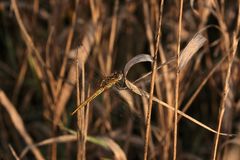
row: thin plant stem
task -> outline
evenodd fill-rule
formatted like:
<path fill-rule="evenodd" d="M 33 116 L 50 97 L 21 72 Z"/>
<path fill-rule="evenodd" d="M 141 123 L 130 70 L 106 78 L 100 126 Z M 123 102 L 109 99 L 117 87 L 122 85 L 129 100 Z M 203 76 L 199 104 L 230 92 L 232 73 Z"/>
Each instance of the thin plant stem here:
<path fill-rule="evenodd" d="M 160 15 L 158 23 L 158 28 L 157 39 L 154 53 L 153 62 L 152 72 L 151 79 L 150 93 L 148 109 L 147 111 L 146 126 L 145 140 L 144 149 L 144 160 L 147 160 L 148 148 L 149 141 L 150 137 L 151 125 L 151 116 L 152 108 L 153 96 L 155 80 L 157 72 L 157 58 L 160 40 L 161 34 L 161 27 L 162 15 Z M 162 7 L 164 1 L 162 0 L 161 5 Z"/>
<path fill-rule="evenodd" d="M 231 70 L 233 62 L 237 48 L 238 44 L 238 41 L 236 33 L 234 33 L 233 40 L 232 48 L 233 50 L 228 55 L 228 59 L 227 64 L 228 62 L 228 68 L 227 73 L 224 84 L 224 89 L 222 95 L 223 95 L 222 97 L 220 109 L 219 114 L 219 119 L 217 133 L 215 141 L 213 156 L 213 160 L 216 160 L 218 144 L 219 142 L 219 133 L 221 132 L 221 128 L 224 114 L 225 113 L 226 105 L 225 105 L 229 91 L 229 83 L 231 74 Z"/>
<path fill-rule="evenodd" d="M 178 113 L 177 115 L 179 96 L 179 91 L 180 73 L 179 67 L 180 61 L 180 49 L 181 35 L 182 17 L 183 4 L 183 0 L 180 1 L 179 17 L 178 34 L 177 51 L 176 69 L 176 73 L 175 90 L 175 103 L 174 120 L 174 136 L 173 153 L 173 160 L 176 160 L 177 156 L 177 141 L 178 125 L 177 126 L 178 120 Z"/>

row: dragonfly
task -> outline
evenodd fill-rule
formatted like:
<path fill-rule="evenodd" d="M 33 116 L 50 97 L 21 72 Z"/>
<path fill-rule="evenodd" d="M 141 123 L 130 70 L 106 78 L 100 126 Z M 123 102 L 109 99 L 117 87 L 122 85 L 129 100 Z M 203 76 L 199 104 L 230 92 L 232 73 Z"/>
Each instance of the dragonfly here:
<path fill-rule="evenodd" d="M 84 107 L 98 96 L 104 92 L 105 91 L 109 89 L 113 86 L 117 84 L 122 80 L 124 81 L 124 76 L 122 72 L 114 72 L 113 74 L 105 78 L 101 83 L 99 88 L 90 96 L 83 102 L 79 105 L 76 108 L 71 114 L 72 115 L 73 115 L 79 110 Z M 157 70 L 158 70 L 162 67 L 169 64 L 175 60 L 176 58 L 177 57 L 172 57 L 172 58 L 168 60 L 168 61 L 164 63 L 159 66 L 158 66 Z M 151 72 L 149 72 L 133 82 L 133 83 L 137 83 L 151 74 Z M 121 88 L 125 89 L 124 87 L 119 87 L 117 88 Z"/>
<path fill-rule="evenodd" d="M 111 75 L 107 77 L 101 82 L 100 87 L 101 88 L 99 88 L 89 97 L 82 103 L 79 105 L 77 107 L 72 113 L 73 116 L 77 111 L 85 106 L 94 99 L 102 93 L 110 88 L 114 85 L 115 85 L 123 79 L 123 73 L 119 72 L 116 72 Z"/>

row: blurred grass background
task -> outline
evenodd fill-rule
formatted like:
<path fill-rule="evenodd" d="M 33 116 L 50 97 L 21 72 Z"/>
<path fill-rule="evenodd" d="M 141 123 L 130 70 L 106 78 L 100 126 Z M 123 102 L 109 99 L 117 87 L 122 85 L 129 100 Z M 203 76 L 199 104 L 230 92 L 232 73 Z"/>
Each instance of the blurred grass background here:
<path fill-rule="evenodd" d="M 102 79 L 116 71 L 121 71 L 129 59 L 141 53 L 153 55 L 159 25 L 159 18 L 162 17 L 161 31 L 157 63 L 160 64 L 175 56 L 177 51 L 179 7 L 179 0 L 169 0 L 163 2 L 163 12 L 161 12 L 161 0 L 95 0 L 57 1 L 53 0 L 45 1 L 37 0 L 29 1 L 1 0 L 0 5 L 0 132 L 0 159 L 46 159 L 143 159 L 146 108 L 148 107 L 148 100 L 127 90 L 110 89 L 99 96 L 88 107 L 81 111 L 75 116 L 71 116 L 72 110 L 82 101 L 99 86 Z M 177 159 L 186 160 L 214 159 L 235 160 L 240 159 L 240 141 L 239 137 L 240 117 L 240 71 L 239 48 L 238 44 L 240 24 L 239 11 L 240 2 L 236 0 L 195 0 L 183 0 L 183 10 L 181 40 L 181 50 L 185 47 L 195 34 L 201 30 L 203 35 L 209 41 L 193 57 L 185 69 L 180 74 L 179 107 L 181 111 L 188 105 L 184 112 L 217 131 L 219 124 L 222 132 L 235 134 L 234 137 L 221 136 L 218 143 L 216 135 L 185 119 L 181 119 L 178 123 L 177 152 Z M 174 150 L 173 143 L 174 112 L 167 110 L 158 104 L 153 103 L 148 159 L 172 159 Z M 174 106 L 175 98 L 175 71 L 173 70 L 175 63 L 161 69 L 157 75 L 158 79 L 155 83 L 154 95 L 169 105 Z M 137 66 L 130 70 L 129 77 L 134 80 L 141 75 L 151 70 L 151 64 L 145 63 Z M 24 153 L 25 148 L 50 139 L 48 143 L 31 148 Z M 149 92 L 149 83 L 143 82 L 139 86 Z M 78 60 L 79 77 L 76 79 L 76 60 Z M 214 148 L 218 149 L 214 157 Z M 196 97 L 190 100 L 196 92 Z M 203 86 L 199 85 L 205 80 Z"/>

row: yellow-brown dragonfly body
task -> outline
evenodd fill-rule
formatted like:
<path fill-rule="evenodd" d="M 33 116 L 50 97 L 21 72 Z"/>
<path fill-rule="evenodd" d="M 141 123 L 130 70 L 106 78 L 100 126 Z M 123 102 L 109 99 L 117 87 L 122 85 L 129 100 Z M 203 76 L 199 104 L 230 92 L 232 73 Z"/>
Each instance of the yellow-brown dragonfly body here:
<path fill-rule="evenodd" d="M 82 103 L 78 106 L 77 107 L 72 113 L 73 116 L 77 111 L 85 106 L 99 95 L 105 91 L 106 90 L 110 88 L 117 83 L 123 78 L 123 74 L 121 73 L 114 73 L 114 74 L 106 78 L 101 84 L 99 89 L 97 90 L 89 97 Z"/>

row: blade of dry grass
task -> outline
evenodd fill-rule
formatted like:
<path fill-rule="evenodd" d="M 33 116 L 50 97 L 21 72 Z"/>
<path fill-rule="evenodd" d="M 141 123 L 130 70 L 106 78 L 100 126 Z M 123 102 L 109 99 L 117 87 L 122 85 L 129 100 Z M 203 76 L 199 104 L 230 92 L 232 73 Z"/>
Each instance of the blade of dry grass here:
<path fill-rule="evenodd" d="M 119 145 L 113 140 L 107 137 L 95 137 L 90 136 L 86 137 L 86 139 L 87 141 L 100 146 L 104 147 L 106 149 L 110 149 L 114 154 L 116 159 L 119 160 L 125 160 L 127 159 L 125 154 Z M 47 139 L 44 140 L 35 144 L 30 145 L 32 146 L 27 146 L 22 152 L 20 156 L 21 159 L 23 159 L 29 150 L 30 149 L 34 147 L 36 148 L 37 147 L 48 145 L 50 145 L 54 143 L 66 143 L 71 142 L 79 140 L 78 139 L 76 135 L 78 133 L 74 133 L 74 135 L 62 135 L 60 136 Z"/>
<path fill-rule="evenodd" d="M 32 139 L 26 130 L 25 127 L 24 123 L 21 117 L 17 111 L 16 110 L 12 103 L 10 102 L 8 98 L 2 90 L 0 90 L 0 102 L 7 111 L 12 121 L 12 122 L 17 130 L 24 140 L 28 145 L 29 146 L 31 146 L 33 144 L 33 140 Z M 44 158 L 43 156 L 37 147 L 32 147 L 31 150 L 33 153 L 36 159 L 40 160 L 44 160 Z"/>
<path fill-rule="evenodd" d="M 64 135 L 56 137 L 46 139 L 42 141 L 35 144 L 33 144 L 30 146 L 25 147 L 21 153 L 20 156 L 21 159 L 23 159 L 30 149 L 34 147 L 38 147 L 47 145 L 55 143 L 65 143 L 75 141 L 77 140 L 77 136 L 75 135 Z"/>
<path fill-rule="evenodd" d="M 9 148 L 13 156 L 16 160 L 20 160 L 20 159 L 17 155 L 13 147 L 9 144 Z"/>
<path fill-rule="evenodd" d="M 20 68 L 20 69 L 16 82 L 13 93 L 12 100 L 14 104 L 16 104 L 18 95 L 19 95 L 20 90 L 24 80 L 27 70 L 28 66 L 27 65 L 27 57 L 30 53 L 29 52 L 31 51 L 27 50 L 27 53 L 24 59 L 23 60 L 22 64 Z"/>

